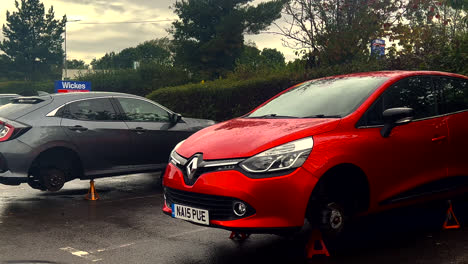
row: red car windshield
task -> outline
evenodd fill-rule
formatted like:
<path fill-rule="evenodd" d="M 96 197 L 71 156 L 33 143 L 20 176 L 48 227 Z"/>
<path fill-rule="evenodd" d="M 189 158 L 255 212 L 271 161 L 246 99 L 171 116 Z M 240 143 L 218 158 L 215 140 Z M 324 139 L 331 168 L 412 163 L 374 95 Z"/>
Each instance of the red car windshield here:
<path fill-rule="evenodd" d="M 266 104 L 262 106 L 246 117 L 249 118 L 306 118 L 315 117 L 319 118 L 336 117 L 344 117 L 352 112 L 367 99 L 369 95 L 373 92 L 389 78 L 387 77 L 375 77 L 368 76 L 364 77 L 349 77 L 326 79 L 311 81 L 298 86 L 282 94 Z"/>

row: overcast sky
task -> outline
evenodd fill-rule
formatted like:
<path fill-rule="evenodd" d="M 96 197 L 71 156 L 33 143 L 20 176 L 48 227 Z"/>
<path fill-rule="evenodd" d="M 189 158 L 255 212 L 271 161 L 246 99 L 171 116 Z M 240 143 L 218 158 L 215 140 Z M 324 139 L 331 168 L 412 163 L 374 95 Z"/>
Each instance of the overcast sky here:
<path fill-rule="evenodd" d="M 107 52 L 113 51 L 117 52 L 125 48 L 134 46 L 147 40 L 169 36 L 166 30 L 177 17 L 170 8 L 176 0 L 49 0 L 42 0 L 47 11 L 51 4 L 54 8 L 56 17 L 60 17 L 66 14 L 69 21 L 76 19 L 81 19 L 81 21 L 67 23 L 67 59 L 83 59 L 88 63 L 94 58 L 100 58 Z M 252 36 L 246 36 L 246 40 L 252 40 L 256 43 L 258 48 L 275 48 L 282 51 L 288 61 L 295 58 L 294 51 L 282 46 L 281 37 L 271 34 L 263 34 Z M 0 0 L 0 25 L 6 24 L 6 10 L 15 11 L 14 0 Z M 154 23 L 124 23 L 118 24 L 118 22 L 141 21 L 155 21 L 161 21 Z M 0 33 L 0 40 L 3 39 L 3 33 Z M 274 25 L 269 31 L 275 31 Z M 253 3 L 262 2 L 257 0 Z"/>

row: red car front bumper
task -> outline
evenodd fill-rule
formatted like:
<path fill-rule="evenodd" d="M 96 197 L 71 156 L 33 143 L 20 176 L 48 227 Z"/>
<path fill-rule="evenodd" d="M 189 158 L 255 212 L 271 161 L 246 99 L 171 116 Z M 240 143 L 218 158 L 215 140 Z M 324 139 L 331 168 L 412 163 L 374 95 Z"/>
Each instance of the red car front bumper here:
<path fill-rule="evenodd" d="M 246 176 L 240 172 L 235 170 L 211 172 L 202 174 L 192 186 L 185 184 L 182 172 L 174 164 L 169 164 L 166 170 L 164 178 L 164 187 L 192 193 L 211 195 L 222 197 L 229 197 L 246 202 L 249 205 L 254 209 L 255 213 L 247 217 L 231 220 L 219 220 L 210 218 L 210 225 L 232 230 L 245 229 L 267 229 L 303 227 L 305 214 L 310 195 L 318 179 L 303 168 L 299 168 L 289 174 L 282 176 L 260 179 L 253 179 Z M 167 214 L 172 214 L 172 209 L 165 204 L 163 210 Z"/>

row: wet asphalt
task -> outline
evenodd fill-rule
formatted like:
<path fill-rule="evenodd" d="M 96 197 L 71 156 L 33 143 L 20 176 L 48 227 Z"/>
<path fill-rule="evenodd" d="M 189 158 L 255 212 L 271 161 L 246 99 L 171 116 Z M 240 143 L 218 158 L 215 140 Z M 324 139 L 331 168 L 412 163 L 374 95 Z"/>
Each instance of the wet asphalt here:
<path fill-rule="evenodd" d="M 202 263 L 468 263 L 468 199 L 462 197 L 454 202 L 454 210 L 463 227 L 456 230 L 441 230 L 447 207 L 445 203 L 434 203 L 420 207 L 414 207 L 363 218 L 349 231 L 346 240 L 337 248 L 330 247 L 331 257 L 315 257 L 310 260 L 306 259 L 305 247 L 310 229 L 306 227 L 300 232 L 287 238 L 271 235 L 253 235 L 247 240 L 242 242 L 229 240 L 229 231 L 202 227 L 168 217 L 161 212 L 163 200 L 158 174 L 137 174 L 96 180 L 96 188 L 101 199 L 97 201 L 83 200 L 90 184 L 86 181 L 75 181 L 67 183 L 61 191 L 54 193 L 36 191 L 26 185 L 14 186 L 0 185 L 0 263 L 179 263 L 183 264 Z"/>

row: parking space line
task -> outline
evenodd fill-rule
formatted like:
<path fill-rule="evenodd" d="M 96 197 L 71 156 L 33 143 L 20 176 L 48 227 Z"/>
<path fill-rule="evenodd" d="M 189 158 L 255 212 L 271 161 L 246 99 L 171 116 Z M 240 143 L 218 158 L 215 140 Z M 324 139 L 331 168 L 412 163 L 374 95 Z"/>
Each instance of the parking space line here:
<path fill-rule="evenodd" d="M 75 249 L 71 247 L 66 247 L 64 248 L 59 248 L 62 250 L 70 253 L 75 256 L 85 259 L 90 261 L 95 262 L 102 260 L 102 259 L 97 257 L 93 255 L 88 252 Z"/>
<path fill-rule="evenodd" d="M 96 250 L 96 252 L 100 253 L 101 252 L 112 250 L 118 249 L 130 246 L 135 245 L 135 243 L 129 243 L 125 244 L 117 246 L 113 246 L 101 249 Z M 92 251 L 91 253 L 93 253 Z"/>

